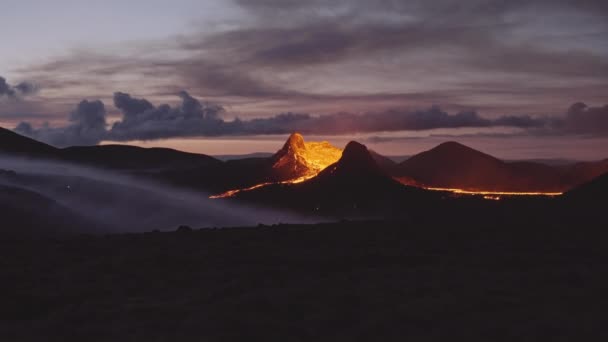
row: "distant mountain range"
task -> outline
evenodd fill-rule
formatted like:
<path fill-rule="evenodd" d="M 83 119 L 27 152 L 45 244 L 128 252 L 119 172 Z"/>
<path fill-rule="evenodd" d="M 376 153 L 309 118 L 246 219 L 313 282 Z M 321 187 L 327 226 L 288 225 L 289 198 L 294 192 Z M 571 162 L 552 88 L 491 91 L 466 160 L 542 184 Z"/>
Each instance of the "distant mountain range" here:
<path fill-rule="evenodd" d="M 199 201 L 192 209 L 181 207 L 180 201 L 159 202 L 162 197 L 124 185 L 60 175 L 40 176 L 15 173 L 6 166 L 16 159 L 46 160 L 55 165 L 73 164 L 130 176 L 150 182 L 175 186 L 216 198 L 227 198 L 262 207 L 294 209 L 302 213 L 333 217 L 429 218 L 435 215 L 474 215 L 481 219 L 487 219 L 510 212 L 518 212 L 522 215 L 549 215 L 553 211 L 567 212 L 569 220 L 596 220 L 608 198 L 608 160 L 554 166 L 533 162 L 506 162 L 455 142 L 447 142 L 399 163 L 368 149 L 362 144 L 352 141 L 342 150 L 326 142 L 306 142 L 300 134 L 292 134 L 281 148 L 273 155 L 223 161 L 209 156 L 161 148 L 144 148 L 121 145 L 86 146 L 58 149 L 0 128 L 0 215 L 8 222 L 17 222 L 20 234 L 39 235 L 50 232 L 73 232 L 84 226 L 95 228 L 97 223 L 84 218 L 79 211 L 79 207 L 106 217 L 121 213 L 121 225 L 141 223 L 145 226 L 197 218 Z M 463 197 L 450 193 L 449 189 L 507 192 L 567 192 L 556 201 L 541 199 L 507 201 L 504 206 L 484 200 L 484 195 Z M 118 203 L 120 208 L 110 208 L 107 203 Z M 78 185 L 69 190 L 69 184 Z"/>
<path fill-rule="evenodd" d="M 249 187 L 264 183 L 292 182 L 318 177 L 319 181 L 327 176 L 327 170 L 343 170 L 328 167 L 350 162 L 342 160 L 342 150 L 326 142 L 305 142 L 301 134 L 293 133 L 282 147 L 273 155 L 223 161 L 206 155 L 189 153 L 163 148 L 144 148 L 120 145 L 87 146 L 59 149 L 19 135 L 11 131 L 0 128 L 0 153 L 27 158 L 41 158 L 111 169 L 156 180 L 190 189 L 219 193 L 229 190 Z M 340 172 L 345 179 L 350 172 L 356 173 L 359 167 L 372 163 L 387 176 L 407 185 L 430 188 L 460 189 L 476 191 L 529 192 L 564 192 L 608 172 L 608 159 L 596 162 L 581 162 L 564 165 L 548 165 L 536 162 L 507 162 L 455 142 L 446 142 L 432 149 L 413 156 L 399 163 L 372 151 L 366 151 L 366 162 L 356 168 L 348 167 L 349 173 Z"/>
<path fill-rule="evenodd" d="M 356 142 L 349 142 L 345 148 L 340 159 L 327 167 L 314 177 L 299 183 L 277 183 L 237 193 L 234 197 L 238 199 L 271 205 L 302 209 L 310 212 L 318 212 L 324 214 L 345 214 L 368 213 L 384 214 L 401 209 L 408 203 L 414 208 L 428 198 L 438 199 L 439 195 L 424 190 L 406 186 L 396 181 L 384 170 L 379 166 L 371 152 L 363 145 Z"/>

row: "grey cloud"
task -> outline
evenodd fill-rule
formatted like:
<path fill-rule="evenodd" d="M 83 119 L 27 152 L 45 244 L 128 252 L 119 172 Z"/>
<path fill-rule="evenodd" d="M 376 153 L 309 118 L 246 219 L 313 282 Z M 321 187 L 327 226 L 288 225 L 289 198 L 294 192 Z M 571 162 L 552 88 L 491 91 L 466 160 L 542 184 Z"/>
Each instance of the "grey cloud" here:
<path fill-rule="evenodd" d="M 356 114 L 345 112 L 320 116 L 297 113 L 282 113 L 269 118 L 227 121 L 221 118 L 224 108 L 219 105 L 200 101 L 183 91 L 178 94 L 182 101 L 179 106 L 171 106 L 167 104 L 156 106 L 145 99 L 135 98 L 128 94 L 119 92 L 114 94 L 114 104 L 123 114 L 122 119 L 107 129 L 105 105 L 100 101 L 82 101 L 70 116 L 70 123 L 67 127 L 53 128 L 47 126 L 37 129 L 24 122 L 17 127 L 15 131 L 58 146 L 95 144 L 105 140 L 123 141 L 134 140 L 148 140 L 179 137 L 194 137 L 240 135 L 281 134 L 297 131 L 304 133 L 323 134 L 346 134 L 360 132 L 423 130 L 438 128 L 481 127 L 505 126 L 531 129 L 543 127 L 547 121 L 526 116 L 503 116 L 495 119 L 483 118 L 473 111 L 466 111 L 450 114 L 435 106 L 427 110 L 392 110 L 372 113 Z"/>
<path fill-rule="evenodd" d="M 114 98 L 114 105 L 124 113 L 121 121 L 115 123 L 107 134 L 107 138 L 113 140 L 132 140 L 137 139 L 146 140 L 173 137 L 203 135 L 220 135 L 219 129 L 224 123 L 218 116 L 224 110 L 221 106 L 209 103 L 203 103 L 192 97 L 187 92 L 183 91 L 178 94 L 182 100 L 181 107 L 172 107 L 166 104 L 156 107 L 144 99 L 136 99 L 125 93 L 115 93 Z"/>
<path fill-rule="evenodd" d="M 390 110 L 381 112 L 360 114 L 346 113 L 340 113 L 316 117 L 294 114 L 279 116 L 268 119 L 258 119 L 250 121 L 254 128 L 263 127 L 273 127 L 276 133 L 288 133 L 295 130 L 305 133 L 324 134 L 344 134 L 360 132 L 397 131 L 414 131 L 444 128 L 479 127 L 508 126 L 527 129 L 541 127 L 546 123 L 543 119 L 536 119 L 526 116 L 507 116 L 491 119 L 480 117 L 475 111 L 466 111 L 450 114 L 435 106 L 427 110 L 412 111 L 408 110 Z"/>
<path fill-rule="evenodd" d="M 404 1 L 386 0 L 376 0 L 372 2 L 365 0 L 312 0 L 308 1 L 286 0 L 235 0 L 235 2 L 244 8 L 263 15 L 271 14 L 280 11 L 288 12 L 299 11 L 316 11 L 320 9 L 344 10 L 351 9 L 405 13 L 451 14 L 468 13 L 472 16 L 483 14 L 488 15 L 504 13 L 508 11 L 528 7 L 578 10 L 596 13 L 608 13 L 608 4 L 602 0 L 514 0 L 510 1 L 494 0 L 471 0 L 454 2 L 450 0 L 437 0 L 433 1 L 417 0 Z"/>
<path fill-rule="evenodd" d="M 22 82 L 18 84 L 13 87 L 20 93 L 24 95 L 29 95 L 34 94 L 38 91 L 38 87 L 34 84 L 30 82 Z"/>
<path fill-rule="evenodd" d="M 580 78 L 602 80 L 608 77 L 608 58 L 591 43 L 584 49 L 556 49 L 547 47 L 539 37 L 514 41 L 514 30 L 531 23 L 529 18 L 510 18 L 513 13 L 541 13 L 549 18 L 556 11 L 567 13 L 582 12 L 581 18 L 598 29 L 608 29 L 603 13 L 607 13 L 605 1 L 536 0 L 528 1 L 471 0 L 467 1 L 397 1 L 389 0 L 371 1 L 360 0 L 312 1 L 243 0 L 236 3 L 262 19 L 248 25 L 222 31 L 213 31 L 179 37 L 174 43 L 164 42 L 163 48 L 182 52 L 180 59 L 154 56 L 149 49 L 126 57 L 99 55 L 84 51 L 24 70 L 46 79 L 49 84 L 61 87 L 53 76 L 69 74 L 135 75 L 153 78 L 166 94 L 185 88 L 208 97 L 243 97 L 251 100 L 284 99 L 288 101 L 316 101 L 315 97 L 323 97 L 330 101 L 345 95 L 356 96 L 348 92 L 349 84 L 341 94 L 329 93 L 317 94 L 314 86 L 299 87 L 300 84 L 312 84 L 325 70 L 341 67 L 343 73 L 362 74 L 372 79 L 385 75 L 364 67 L 371 60 L 378 60 L 377 64 L 406 78 L 426 74 L 436 79 L 437 86 L 447 92 L 460 89 L 461 84 L 472 81 L 467 76 L 483 73 L 485 78 L 469 94 L 486 95 L 484 84 L 503 77 L 502 72 L 546 80 L 547 84 L 560 84 L 572 91 L 587 86 L 576 80 Z M 450 78 L 449 69 L 468 74 L 446 87 L 444 80 Z M 536 95 L 537 101 L 556 95 L 549 89 Z M 361 100 L 372 93 L 373 88 L 359 93 Z M 503 89 L 517 89 L 519 85 L 512 82 Z M 287 78 L 294 73 L 300 73 L 299 79 Z M 508 95 L 501 95 L 500 100 L 507 104 Z M 596 95 L 587 97 L 585 101 L 596 101 Z M 419 52 L 428 58 L 414 59 Z M 72 89 L 80 85 L 71 83 L 66 85 Z M 452 100 L 462 103 L 466 96 Z M 575 38 L 562 38 L 566 44 Z M 82 78 L 84 85 L 92 80 Z M 426 105 L 440 101 L 431 99 Z M 392 93 L 404 92 L 393 88 Z"/>
<path fill-rule="evenodd" d="M 14 90 L 11 86 L 7 84 L 6 79 L 2 77 L 0 77 L 0 97 L 3 96 L 13 97 L 15 95 L 15 91 Z"/>
<path fill-rule="evenodd" d="M 4 96 L 11 98 L 14 98 L 20 95 L 23 96 L 30 95 L 36 93 L 37 87 L 33 83 L 27 82 L 22 82 L 18 84 L 13 86 L 7 83 L 6 79 L 0 76 L 0 98 Z"/>
<path fill-rule="evenodd" d="M 133 98 L 128 94 L 120 92 L 114 93 L 114 103 L 115 107 L 122 110 L 123 114 L 127 117 L 131 117 L 135 116 L 139 113 L 145 112 L 154 109 L 154 106 L 150 102 L 145 99 L 137 99 Z"/>
<path fill-rule="evenodd" d="M 556 123 L 557 127 L 565 132 L 583 134 L 608 135 L 608 104 L 601 107 L 588 107 L 585 103 L 579 102 L 572 105 L 569 109 L 564 120 Z"/>
<path fill-rule="evenodd" d="M 61 147 L 77 145 L 95 145 L 105 138 L 107 133 L 106 128 L 106 110 L 103 102 L 97 100 L 93 101 L 83 100 L 69 116 L 69 124 L 64 127 L 51 127 L 47 124 L 38 129 L 34 129 L 30 123 L 26 122 L 21 122 L 15 129 L 15 131 L 22 134 L 53 145 Z"/>

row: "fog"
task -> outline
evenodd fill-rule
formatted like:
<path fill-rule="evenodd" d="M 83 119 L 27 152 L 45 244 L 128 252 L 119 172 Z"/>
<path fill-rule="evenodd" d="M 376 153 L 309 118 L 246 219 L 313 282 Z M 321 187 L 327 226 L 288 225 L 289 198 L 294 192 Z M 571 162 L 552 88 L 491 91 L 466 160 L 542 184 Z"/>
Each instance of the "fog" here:
<path fill-rule="evenodd" d="M 157 230 L 172 230 L 181 225 L 187 225 L 194 228 L 215 227 L 244 226 L 285 222 L 294 223 L 305 223 L 318 222 L 320 219 L 313 219 L 287 212 L 232 203 L 222 200 L 213 200 L 208 198 L 209 194 L 185 190 L 159 184 L 111 171 L 52 161 L 0 157 L 0 169 L 16 171 L 16 175 L 0 175 L 0 185 L 22 189 L 37 193 L 52 200 L 94 223 L 91 227 L 79 227 L 80 233 L 94 233 L 139 232 Z"/>

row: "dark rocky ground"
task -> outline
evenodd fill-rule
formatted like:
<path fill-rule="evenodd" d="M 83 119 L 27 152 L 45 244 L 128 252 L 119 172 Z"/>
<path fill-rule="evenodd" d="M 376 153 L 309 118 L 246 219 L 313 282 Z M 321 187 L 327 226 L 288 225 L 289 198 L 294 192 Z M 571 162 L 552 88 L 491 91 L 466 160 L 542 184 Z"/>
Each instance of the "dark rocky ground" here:
<path fill-rule="evenodd" d="M 447 340 L 490 341 L 581 341 L 604 340 L 608 337 L 606 309 L 608 294 L 608 232 L 602 224 L 594 221 L 579 225 L 567 220 L 546 222 L 438 217 L 396 222 L 347 222 L 309 226 L 283 226 L 104 236 L 87 236 L 34 240 L 4 239 L 0 241 L 0 341 L 239 341 L 253 339 L 267 341 L 426 341 Z"/>

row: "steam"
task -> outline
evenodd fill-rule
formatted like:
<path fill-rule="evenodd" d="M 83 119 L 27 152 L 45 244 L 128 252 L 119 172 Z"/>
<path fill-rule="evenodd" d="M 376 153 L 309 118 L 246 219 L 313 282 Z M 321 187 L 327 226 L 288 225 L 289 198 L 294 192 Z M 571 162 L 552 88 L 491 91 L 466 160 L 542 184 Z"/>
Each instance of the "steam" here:
<path fill-rule="evenodd" d="M 53 200 L 103 227 L 104 232 L 140 232 L 156 230 L 172 230 L 181 225 L 188 225 L 194 228 L 211 227 L 246 226 L 284 222 L 297 223 L 311 223 L 312 219 L 289 213 L 208 199 L 209 194 L 184 190 L 157 184 L 114 172 L 51 161 L 21 159 L 10 157 L 0 157 L 0 169 L 12 170 L 17 173 L 17 177 L 0 177 L 0 184 L 20 188 L 38 193 Z M 82 227 L 82 233 L 94 233 L 87 227 Z"/>

